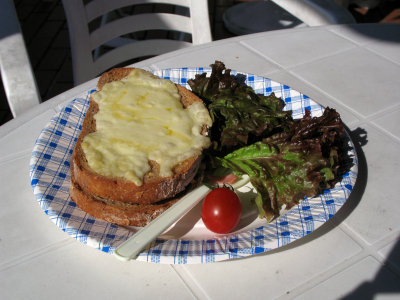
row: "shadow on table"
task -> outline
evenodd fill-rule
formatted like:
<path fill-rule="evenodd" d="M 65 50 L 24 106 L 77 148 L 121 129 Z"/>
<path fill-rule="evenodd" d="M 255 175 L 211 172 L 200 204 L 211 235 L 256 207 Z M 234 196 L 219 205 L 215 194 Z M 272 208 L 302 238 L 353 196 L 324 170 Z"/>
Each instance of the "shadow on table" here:
<path fill-rule="evenodd" d="M 393 30 L 394 27 L 400 27 L 400 24 L 379 24 L 379 27 L 372 23 L 373 24 L 357 24 L 357 26 L 350 25 L 346 27 L 352 31 L 360 35 L 386 42 L 396 43 L 400 43 L 400 37 L 398 30 Z"/>
<path fill-rule="evenodd" d="M 373 279 L 369 281 L 365 281 L 352 291 L 340 299 L 343 300 L 363 299 L 364 300 L 376 299 L 376 296 L 379 295 L 392 296 L 394 300 L 394 298 L 400 299 L 400 287 L 398 275 L 392 271 L 392 268 L 397 268 L 392 266 L 391 261 L 398 261 L 400 256 L 400 240 L 398 240 L 388 256 L 387 260 L 384 263 L 384 267 L 381 267 L 376 275 Z"/>
<path fill-rule="evenodd" d="M 362 299 L 364 300 L 375 299 L 377 295 L 396 296 L 400 298 L 400 287 L 398 275 L 396 273 L 396 266 L 391 265 L 393 261 L 398 261 L 400 256 L 400 236 L 396 243 L 383 263 L 383 267 L 381 267 L 373 279 L 369 281 L 365 281 L 348 294 L 340 298 L 345 300 L 356 299 Z M 344 220 L 358 204 L 365 189 L 367 181 L 367 166 L 365 157 L 360 147 L 367 143 L 367 138 L 365 130 L 358 128 L 355 131 L 351 132 L 351 136 L 354 141 L 359 161 L 359 178 L 357 178 L 356 186 L 346 204 L 349 204 L 343 212 L 340 210 L 334 217 L 338 216 L 340 220 L 336 220 L 337 224 Z M 353 197 L 352 198 L 353 192 L 356 192 Z"/>

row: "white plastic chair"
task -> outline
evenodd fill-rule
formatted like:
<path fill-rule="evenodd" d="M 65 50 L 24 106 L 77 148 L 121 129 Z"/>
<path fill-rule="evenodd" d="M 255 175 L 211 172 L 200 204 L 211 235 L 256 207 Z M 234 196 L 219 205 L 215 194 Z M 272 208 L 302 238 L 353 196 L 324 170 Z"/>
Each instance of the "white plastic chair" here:
<path fill-rule="evenodd" d="M 3 84 L 8 103 L 13 116 L 15 117 L 21 114 L 30 108 L 40 103 L 40 96 L 32 69 L 19 23 L 14 6 L 13 1 L 9 0 L 0 0 L 0 71 Z"/>
<path fill-rule="evenodd" d="M 266 0 L 260 1 L 245 2 L 235 5 L 230 8 L 224 13 L 223 18 L 224 24 L 229 31 L 237 35 L 249 34 L 264 31 L 309 26 L 316 26 L 334 24 L 346 24 L 355 23 L 355 20 L 351 14 L 346 8 L 344 2 L 341 6 L 338 0 Z"/>
<path fill-rule="evenodd" d="M 212 41 L 207 0 L 93 0 L 85 4 L 83 0 L 63 0 L 70 36 L 74 77 L 75 85 L 82 83 L 119 64 L 130 61 L 136 58 L 154 56 L 193 45 Z M 177 33 L 178 38 L 187 34 L 191 35 L 191 40 L 165 38 L 148 39 L 144 40 L 132 38 L 129 34 L 138 35 L 145 31 L 152 34 L 151 30 L 164 31 Z M 128 8 L 146 9 L 150 5 L 157 4 L 169 8 L 173 7 L 174 11 L 164 12 L 152 12 L 132 14 L 127 13 Z M 108 52 L 103 53 L 107 47 L 114 48 Z M 189 15 L 182 15 L 182 11 L 188 11 Z M 100 24 L 96 27 L 96 22 Z"/>
<path fill-rule="evenodd" d="M 355 23 L 355 19 L 347 9 L 345 3 L 335 0 L 270 0 L 272 1 L 296 17 L 309 26 L 315 26 L 335 24 L 346 24 Z"/>

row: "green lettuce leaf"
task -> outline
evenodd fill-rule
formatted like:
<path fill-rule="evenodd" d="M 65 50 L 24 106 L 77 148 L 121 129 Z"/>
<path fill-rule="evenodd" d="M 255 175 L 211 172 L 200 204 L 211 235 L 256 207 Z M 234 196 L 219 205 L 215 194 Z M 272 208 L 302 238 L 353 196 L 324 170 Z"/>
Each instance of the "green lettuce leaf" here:
<path fill-rule="evenodd" d="M 188 81 L 192 91 L 201 97 L 204 101 L 208 108 L 213 121 L 213 125 L 211 129 L 211 138 L 214 142 L 214 148 L 216 151 L 228 153 L 243 146 L 254 143 L 256 141 L 269 136 L 274 133 L 286 130 L 292 121 L 291 115 L 291 111 L 282 111 L 285 105 L 284 101 L 273 94 L 267 96 L 256 94 L 252 88 L 242 83 L 240 79 L 231 75 L 229 69 L 225 69 L 225 65 L 221 62 L 216 61 L 212 66 L 212 72 L 209 78 L 205 73 L 198 75 L 193 79 Z"/>
<path fill-rule="evenodd" d="M 340 148 L 340 136 L 343 132 L 343 127 L 339 116 L 335 110 L 327 108 L 322 116 L 318 118 L 311 118 L 309 112 L 300 120 L 293 123 L 287 132 L 282 132 L 243 148 L 237 150 L 219 159 L 222 165 L 234 171 L 236 175 L 247 174 L 257 193 L 255 201 L 259 211 L 259 216 L 270 221 L 279 216 L 279 212 L 283 205 L 288 209 L 297 203 L 305 197 L 311 197 L 321 193 L 324 189 L 329 188 L 337 181 L 339 164 L 338 155 Z"/>

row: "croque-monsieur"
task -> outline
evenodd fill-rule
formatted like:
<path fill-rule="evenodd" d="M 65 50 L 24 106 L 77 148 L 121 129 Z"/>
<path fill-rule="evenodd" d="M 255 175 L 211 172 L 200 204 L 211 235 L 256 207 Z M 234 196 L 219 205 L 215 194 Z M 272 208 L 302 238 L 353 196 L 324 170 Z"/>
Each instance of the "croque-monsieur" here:
<path fill-rule="evenodd" d="M 89 107 L 84 119 L 81 132 L 74 149 L 71 166 L 71 198 L 82 210 L 97 218 L 119 225 L 144 226 L 177 201 L 178 194 L 184 191 L 197 173 L 201 159 L 202 151 L 211 144 L 206 132 L 212 123 L 210 116 L 201 99 L 182 86 L 176 85 L 170 80 L 162 79 L 144 70 L 131 68 L 117 68 L 103 74 L 99 79 L 96 92 L 91 95 Z"/>

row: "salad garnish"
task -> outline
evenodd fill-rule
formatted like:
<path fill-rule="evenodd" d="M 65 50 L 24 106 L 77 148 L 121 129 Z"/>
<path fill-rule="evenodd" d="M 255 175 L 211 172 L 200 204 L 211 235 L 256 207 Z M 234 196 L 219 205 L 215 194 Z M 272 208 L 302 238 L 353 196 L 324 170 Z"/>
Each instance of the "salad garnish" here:
<path fill-rule="evenodd" d="M 206 161 L 212 170 L 231 172 L 240 177 L 249 175 L 250 181 L 257 193 L 255 200 L 259 213 L 259 217 L 264 218 L 269 222 L 278 217 L 282 207 L 290 208 L 306 197 L 313 197 L 334 186 L 349 169 L 351 160 L 348 156 L 348 146 L 343 140 L 344 127 L 339 114 L 334 109 L 327 107 L 321 117 L 311 117 L 310 111 L 306 109 L 303 118 L 294 120 L 291 111 L 284 111 L 285 102 L 273 94 L 267 96 L 256 94 L 252 88 L 244 84 L 239 76 L 232 76 L 223 63 L 216 61 L 212 66 L 210 78 L 204 72 L 188 82 L 193 92 L 203 99 L 211 114 L 213 121 L 210 135 L 213 145 L 206 153 L 208 159 Z"/>

